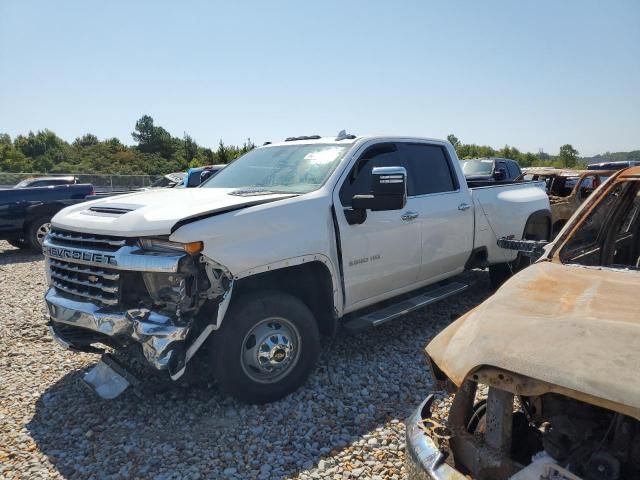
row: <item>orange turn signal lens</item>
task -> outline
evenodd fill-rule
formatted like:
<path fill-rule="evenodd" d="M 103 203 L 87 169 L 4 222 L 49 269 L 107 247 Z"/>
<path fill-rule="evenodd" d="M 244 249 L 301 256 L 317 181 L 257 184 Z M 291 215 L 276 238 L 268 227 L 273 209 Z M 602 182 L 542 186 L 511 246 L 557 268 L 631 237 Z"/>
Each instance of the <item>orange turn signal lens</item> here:
<path fill-rule="evenodd" d="M 184 250 L 188 253 L 192 255 L 196 254 L 202 251 L 203 247 L 203 242 L 201 241 L 196 242 L 185 243 L 184 246 Z"/>

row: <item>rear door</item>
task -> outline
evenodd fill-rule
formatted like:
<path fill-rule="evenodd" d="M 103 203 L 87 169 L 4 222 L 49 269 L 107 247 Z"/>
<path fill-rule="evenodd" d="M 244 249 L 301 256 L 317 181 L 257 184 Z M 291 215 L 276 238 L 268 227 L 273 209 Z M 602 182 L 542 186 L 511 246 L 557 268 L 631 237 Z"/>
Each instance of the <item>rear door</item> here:
<path fill-rule="evenodd" d="M 474 232 L 473 210 L 468 190 L 460 186 L 455 168 L 444 146 L 425 142 L 399 142 L 399 152 L 408 165 L 408 185 L 410 197 L 413 203 L 412 209 L 418 213 L 422 246 L 421 267 L 417 277 L 420 283 L 435 281 L 461 272 L 473 248 Z"/>

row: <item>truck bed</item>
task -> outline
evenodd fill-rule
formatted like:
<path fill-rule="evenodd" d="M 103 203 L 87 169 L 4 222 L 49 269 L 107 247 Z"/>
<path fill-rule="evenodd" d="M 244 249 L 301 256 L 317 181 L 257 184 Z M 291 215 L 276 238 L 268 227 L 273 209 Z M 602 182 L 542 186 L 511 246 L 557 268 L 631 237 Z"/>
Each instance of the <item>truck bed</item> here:
<path fill-rule="evenodd" d="M 541 210 L 548 207 L 548 200 L 545 188 L 545 183 L 540 181 L 509 181 L 505 182 L 490 182 L 490 184 L 474 186 L 469 185 L 472 198 L 474 203 L 476 231 L 475 245 L 487 245 L 487 259 L 493 263 L 499 263 L 513 261 L 517 255 L 517 252 L 503 249 L 497 246 L 497 238 L 512 236 L 517 239 L 523 238 L 523 225 L 519 222 L 514 222 L 514 218 L 522 218 L 536 212 L 531 212 L 531 206 L 534 202 L 539 204 Z"/>

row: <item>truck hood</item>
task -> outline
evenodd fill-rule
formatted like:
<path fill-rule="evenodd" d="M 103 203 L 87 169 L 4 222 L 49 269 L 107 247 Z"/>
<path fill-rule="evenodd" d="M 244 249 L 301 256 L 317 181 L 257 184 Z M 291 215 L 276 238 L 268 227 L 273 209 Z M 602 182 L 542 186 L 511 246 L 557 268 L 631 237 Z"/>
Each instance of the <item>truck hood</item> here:
<path fill-rule="evenodd" d="M 427 347 L 427 353 L 439 368 L 458 386 L 475 370 L 483 366 L 492 366 L 561 387 L 563 392 L 579 392 L 601 406 L 614 404 L 619 411 L 640 418 L 640 297 L 640 272 L 564 265 L 547 261 L 534 264 L 512 278 L 490 298 L 446 328 Z"/>
<path fill-rule="evenodd" d="M 61 210 L 52 220 L 52 226 L 62 229 L 90 233 L 128 237 L 163 235 L 169 235 L 177 224 L 190 220 L 223 213 L 295 196 L 291 194 L 263 194 L 242 192 L 236 189 L 198 188 L 188 189 L 157 189 L 132 194 L 118 195 L 84 203 Z"/>

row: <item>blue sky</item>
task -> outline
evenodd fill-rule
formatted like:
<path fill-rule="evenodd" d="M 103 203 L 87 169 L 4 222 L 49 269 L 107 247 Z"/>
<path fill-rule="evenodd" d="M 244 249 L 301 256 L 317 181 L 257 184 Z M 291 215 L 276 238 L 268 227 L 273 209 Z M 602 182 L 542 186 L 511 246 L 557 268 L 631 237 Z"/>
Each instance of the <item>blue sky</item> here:
<path fill-rule="evenodd" d="M 89 131 L 102 138 L 115 136 L 130 144 L 134 121 L 146 113 L 177 137 L 188 131 L 201 145 L 214 146 L 221 138 L 227 143 L 240 143 L 248 136 L 258 143 L 301 134 L 336 134 L 341 128 L 356 133 L 383 133 L 441 137 L 453 132 L 465 143 L 481 143 L 499 147 L 507 143 L 523 150 L 556 153 L 561 144 L 571 143 L 583 154 L 640 149 L 640 1 L 492 1 L 339 1 L 333 2 L 273 1 L 107 1 L 0 1 L 0 131 L 14 135 L 48 127 L 69 141 Z"/>

